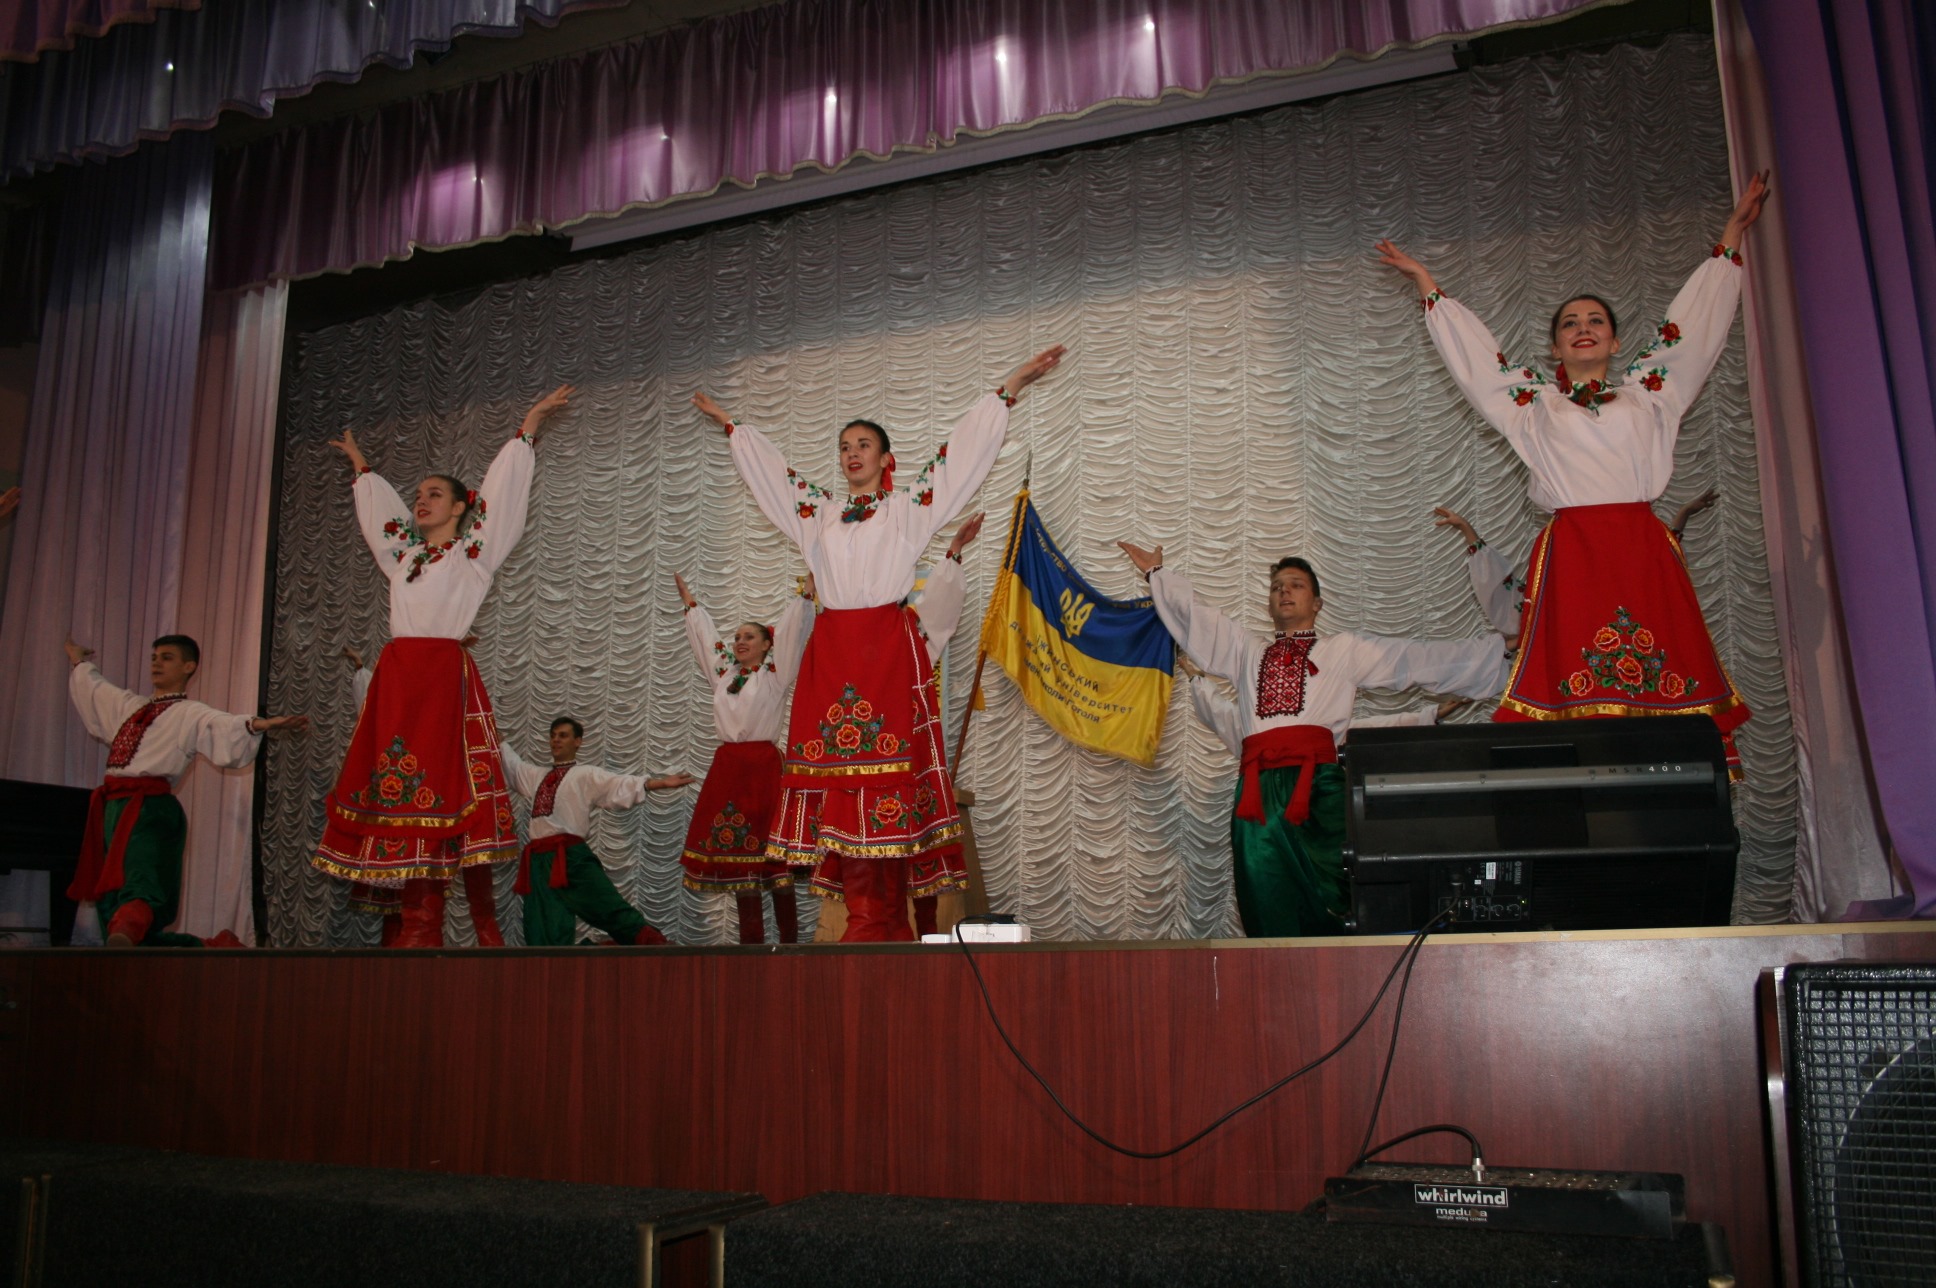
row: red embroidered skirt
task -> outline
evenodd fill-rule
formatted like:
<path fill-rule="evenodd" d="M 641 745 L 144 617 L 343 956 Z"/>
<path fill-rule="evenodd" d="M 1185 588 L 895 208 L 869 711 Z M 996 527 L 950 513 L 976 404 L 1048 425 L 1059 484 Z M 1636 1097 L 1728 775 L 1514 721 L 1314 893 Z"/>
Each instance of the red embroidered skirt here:
<path fill-rule="evenodd" d="M 945 761 L 933 670 L 912 612 L 899 604 L 862 609 L 822 611 L 809 641 L 794 694 L 782 776 L 779 815 L 766 849 L 769 859 L 814 868 L 813 886 L 822 894 L 840 891 L 840 860 L 904 858 L 908 861 L 908 894 L 918 896 L 965 887 L 961 823 Z"/>
<path fill-rule="evenodd" d="M 490 701 L 472 657 L 457 640 L 406 636 L 390 641 L 381 654 L 339 777 L 325 799 L 325 831 L 311 863 L 328 874 L 376 887 L 395 887 L 410 879 L 450 878 L 463 866 L 514 860 L 519 852 Z"/>
<path fill-rule="evenodd" d="M 1519 652 L 1495 719 L 1503 721 L 1670 714 L 1712 715 L 1726 738 L 1730 766 L 1738 764 L 1731 735 L 1751 714 L 1717 655 L 1676 540 L 1646 503 L 1561 508 L 1541 533 L 1530 557 Z"/>
<path fill-rule="evenodd" d="M 782 762 L 778 748 L 769 741 L 722 743 L 717 749 L 698 796 L 681 859 L 685 888 L 705 893 L 747 893 L 793 884 L 786 864 L 767 856 L 767 843 L 780 799 Z"/>

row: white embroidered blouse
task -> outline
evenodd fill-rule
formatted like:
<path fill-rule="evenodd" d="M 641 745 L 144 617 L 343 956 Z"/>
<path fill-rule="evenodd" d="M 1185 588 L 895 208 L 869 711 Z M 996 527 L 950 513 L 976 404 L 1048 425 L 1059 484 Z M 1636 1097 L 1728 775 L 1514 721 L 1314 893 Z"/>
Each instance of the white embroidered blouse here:
<path fill-rule="evenodd" d="M 1575 390 L 1591 404 L 1584 406 L 1536 368 L 1509 362 L 1488 327 L 1458 301 L 1441 295 L 1428 297 L 1426 327 L 1448 370 L 1473 408 L 1502 434 L 1530 471 L 1530 500 L 1544 509 L 1656 500 L 1669 484 L 1681 418 L 1698 394 L 1724 346 L 1739 298 L 1741 269 L 1727 257 L 1715 255 L 1694 271 L 1619 382 L 1595 398 Z"/>
<path fill-rule="evenodd" d="M 477 493 L 479 508 L 476 517 L 450 547 L 440 553 L 428 551 L 416 529 L 411 508 L 388 482 L 372 471 L 359 475 L 353 486 L 358 521 L 367 544 L 390 582 L 390 629 L 393 637 L 427 637 L 461 639 L 468 634 L 495 574 L 523 535 L 535 459 L 532 447 L 521 435 L 507 442 L 494 459 Z"/>
<path fill-rule="evenodd" d="M 855 609 L 901 603 L 913 588 L 918 562 L 932 537 L 964 508 L 992 468 L 1005 438 L 1009 408 L 992 392 L 981 398 L 957 423 L 950 437 L 910 486 L 896 488 L 874 503 L 868 518 L 854 522 L 842 521 L 850 500 L 817 487 L 795 473 L 763 433 L 739 424 L 729 438 L 735 463 L 761 509 L 773 524 L 799 545 L 813 574 L 820 603 L 830 609 Z"/>
<path fill-rule="evenodd" d="M 636 806 L 646 795 L 648 775 L 624 775 L 596 766 L 573 763 L 561 778 L 549 815 L 534 815 L 529 819 L 528 836 L 534 841 L 560 833 L 587 837 L 593 808 L 620 809 Z M 510 786 L 528 801 L 534 802 L 546 777 L 556 766 L 525 762 L 507 743 L 500 746 L 501 760 Z"/>
<path fill-rule="evenodd" d="M 254 761 L 263 735 L 248 731 L 250 716 L 232 714 L 186 698 L 170 701 L 141 737 L 129 761 L 108 771 L 117 776 L 166 778 L 173 786 L 200 755 L 221 768 L 243 768 Z M 70 669 L 70 695 L 90 735 L 112 746 L 124 723 L 154 699 L 125 690 L 108 682 L 92 662 L 84 662 Z"/>
<path fill-rule="evenodd" d="M 715 731 L 723 742 L 775 742 L 784 734 L 788 713 L 787 694 L 796 676 L 813 624 L 813 603 L 802 596 L 794 596 L 773 628 L 773 642 L 766 665 L 746 674 L 744 684 L 732 691 L 742 672 L 705 609 L 699 605 L 685 611 L 685 630 L 689 647 L 712 688 Z"/>
<path fill-rule="evenodd" d="M 1148 579 L 1158 614 L 1175 640 L 1204 671 L 1229 681 L 1237 691 L 1242 739 L 1273 729 L 1305 725 L 1323 726 L 1340 740 L 1350 723 L 1358 689 L 1400 690 L 1416 686 L 1427 691 L 1480 699 L 1497 697 L 1505 688 L 1507 673 L 1503 639 L 1495 633 L 1467 640 L 1414 641 L 1345 632 L 1322 636 L 1310 647 L 1309 660 L 1315 670 L 1305 678 L 1302 712 L 1257 717 L 1260 671 L 1271 641 L 1251 632 L 1199 600 L 1186 577 L 1165 567 L 1156 569 Z"/>

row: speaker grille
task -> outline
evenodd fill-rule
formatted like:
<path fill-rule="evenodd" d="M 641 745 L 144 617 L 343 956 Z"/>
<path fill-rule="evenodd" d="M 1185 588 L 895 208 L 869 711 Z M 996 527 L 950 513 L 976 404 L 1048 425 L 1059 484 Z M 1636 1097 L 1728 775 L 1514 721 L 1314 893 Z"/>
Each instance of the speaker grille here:
<path fill-rule="evenodd" d="M 1851 1288 L 1926 1288 L 1936 1281 L 1936 966 L 1839 966 L 1793 966 L 1784 971 L 1786 1046 L 1798 1174 L 1798 1234 L 1805 1283 Z"/>

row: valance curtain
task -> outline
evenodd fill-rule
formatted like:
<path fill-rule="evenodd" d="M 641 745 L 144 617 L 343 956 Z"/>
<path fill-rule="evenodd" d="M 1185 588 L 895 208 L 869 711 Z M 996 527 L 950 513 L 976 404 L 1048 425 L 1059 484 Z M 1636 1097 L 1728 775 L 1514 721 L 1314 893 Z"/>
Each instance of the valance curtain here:
<path fill-rule="evenodd" d="M 1884 825 L 1909 892 L 1895 899 L 1859 903 L 1851 915 L 1936 915 L 1936 795 L 1929 790 L 1930 767 L 1936 764 L 1936 313 L 1936 227 L 1932 226 L 1936 148 L 1930 105 L 1936 86 L 1936 15 L 1923 0 L 1742 0 L 1767 76 L 1782 198 L 1789 229 L 1828 524 L 1857 696 Z"/>
<path fill-rule="evenodd" d="M 815 168 L 831 171 L 856 158 L 943 147 L 964 133 L 988 133 L 1105 106 L 1322 66 L 1335 59 L 1430 43 L 1493 27 L 1553 19 L 1597 0 L 1370 0 L 1346 5 L 1308 0 L 931 0 L 915 5 L 866 0 L 793 0 L 528 68 L 501 78 L 268 136 L 224 158 L 219 184 L 214 279 L 222 287 L 343 270 L 407 256 L 416 248 L 465 245 Z"/>
<path fill-rule="evenodd" d="M 129 22 L 152 21 L 158 11 L 173 9 L 195 9 L 201 0 L 0 0 L 0 61 L 30 61 L 49 49 L 70 49 L 78 39 L 101 36 L 111 28 Z"/>
<path fill-rule="evenodd" d="M 81 39 L 68 49 L 50 49 L 32 63 L 0 63 L 0 178 L 9 178 L 59 163 L 126 153 L 144 139 L 160 139 L 180 130 L 208 128 L 223 111 L 238 110 L 266 117 L 279 97 L 301 94 L 324 80 L 352 81 L 375 62 L 406 68 L 420 50 L 445 48 L 459 34 L 517 35 L 528 18 L 551 23 L 570 10 L 609 4 L 612 0 L 225 0 L 204 0 L 198 9 L 167 9 L 147 15 L 151 21 L 124 24 L 98 39 Z"/>

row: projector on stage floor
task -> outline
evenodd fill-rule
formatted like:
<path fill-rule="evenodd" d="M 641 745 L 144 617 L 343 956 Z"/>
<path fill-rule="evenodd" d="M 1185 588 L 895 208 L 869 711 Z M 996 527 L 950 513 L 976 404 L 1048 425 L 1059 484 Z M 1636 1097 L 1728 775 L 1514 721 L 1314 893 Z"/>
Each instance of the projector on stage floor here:
<path fill-rule="evenodd" d="M 958 927 L 961 941 L 969 943 L 1021 943 L 1030 942 L 1031 937 L 1028 925 L 1011 920 L 993 923 L 961 922 Z M 951 932 L 947 933 L 923 935 L 922 942 L 933 944 L 948 944 L 956 942 L 955 935 Z"/>

